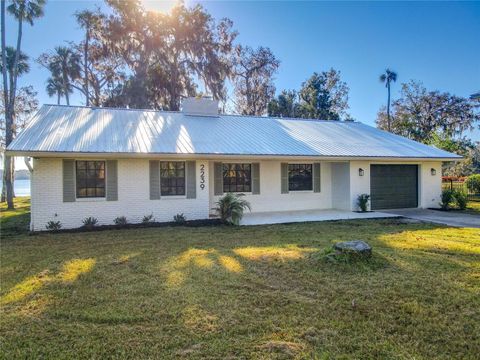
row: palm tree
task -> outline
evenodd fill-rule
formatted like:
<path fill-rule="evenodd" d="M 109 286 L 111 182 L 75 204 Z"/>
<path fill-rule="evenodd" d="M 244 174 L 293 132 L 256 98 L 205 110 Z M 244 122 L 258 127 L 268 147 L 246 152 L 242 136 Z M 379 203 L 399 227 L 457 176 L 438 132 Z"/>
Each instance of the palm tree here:
<path fill-rule="evenodd" d="M 76 12 L 75 15 L 76 19 L 80 26 L 85 30 L 84 51 L 84 86 L 83 86 L 86 99 L 86 106 L 89 106 L 90 102 L 89 95 L 89 78 L 88 64 L 89 42 L 93 31 L 97 28 L 99 24 L 100 19 L 100 15 L 88 10 L 82 10 L 84 11 Z"/>
<path fill-rule="evenodd" d="M 216 202 L 216 208 L 214 209 L 220 218 L 222 222 L 227 224 L 238 225 L 243 216 L 245 209 L 251 210 L 251 206 L 249 202 L 241 198 L 245 194 L 239 194 L 227 193 Z"/>
<path fill-rule="evenodd" d="M 80 76 L 80 57 L 68 47 L 56 47 L 54 53 L 48 66 L 53 78 L 58 79 L 62 85 L 62 94 L 65 96 L 67 105 L 69 105 L 69 96 L 73 91 L 72 82 Z"/>
<path fill-rule="evenodd" d="M 30 68 L 28 61 L 29 57 L 25 53 L 21 52 L 17 55 L 16 49 L 7 45 L 5 53 L 6 57 L 5 62 L 6 60 L 6 65 L 7 81 L 11 89 L 13 85 L 15 75 L 14 70 L 15 72 L 15 61 L 17 61 L 17 76 L 20 76 L 24 74 L 29 72 Z M 0 64 L 3 73 L 3 58 Z"/>
<path fill-rule="evenodd" d="M 386 69 L 385 73 L 381 74 L 379 80 L 383 83 L 384 83 L 387 88 L 388 92 L 387 107 L 387 117 L 388 131 L 391 131 L 390 107 L 391 91 L 391 82 L 396 82 L 397 78 L 397 73 L 389 69 Z"/>
<path fill-rule="evenodd" d="M 16 53 L 17 57 L 15 59 L 13 69 L 13 85 L 10 89 L 10 99 L 9 103 L 10 109 L 14 109 L 15 93 L 16 95 L 17 78 L 19 74 L 18 63 L 21 50 L 21 44 L 23 33 L 23 22 L 25 21 L 32 26 L 34 19 L 41 17 L 44 15 L 43 9 L 47 0 L 13 0 L 7 8 L 8 12 L 12 14 L 18 21 L 18 27 L 17 44 Z"/>
<path fill-rule="evenodd" d="M 36 18 L 43 16 L 43 10 L 46 0 L 11 0 L 10 5 L 6 8 L 5 0 L 1 0 L 1 23 L 2 63 L 7 64 L 7 50 L 5 38 L 5 13 L 7 9 L 17 20 L 18 24 L 17 44 L 16 46 L 15 59 L 13 63 L 13 68 L 10 89 L 7 77 L 7 70 L 6 65 L 2 71 L 5 108 L 5 145 L 8 146 L 13 140 L 14 116 L 17 82 L 18 76 L 20 71 L 19 66 L 21 50 L 23 23 L 25 21 L 31 25 Z M 4 180 L 6 191 L 7 206 L 9 210 L 14 208 L 13 197 L 13 168 L 10 156 L 4 155 Z"/>
<path fill-rule="evenodd" d="M 53 77 L 51 77 L 47 79 L 47 81 L 46 90 L 48 95 L 51 97 L 57 95 L 57 104 L 60 105 L 60 100 L 63 95 L 64 95 L 63 90 L 64 89 L 62 81 L 60 79 Z"/>

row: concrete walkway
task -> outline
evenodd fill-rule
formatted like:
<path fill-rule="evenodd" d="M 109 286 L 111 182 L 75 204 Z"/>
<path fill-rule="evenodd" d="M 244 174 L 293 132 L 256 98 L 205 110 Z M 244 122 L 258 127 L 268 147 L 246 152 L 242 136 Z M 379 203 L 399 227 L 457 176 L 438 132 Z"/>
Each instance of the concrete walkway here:
<path fill-rule="evenodd" d="M 373 212 L 361 213 L 330 209 L 327 210 L 315 210 L 293 211 L 266 212 L 252 213 L 245 213 L 240 225 L 258 225 L 267 224 L 290 223 L 300 222 L 319 221 L 336 220 L 359 219 L 386 218 L 393 218 L 399 216 L 382 212 Z"/>
<path fill-rule="evenodd" d="M 448 212 L 426 209 L 396 209 L 394 210 L 382 210 L 385 212 L 393 215 L 397 215 L 417 220 L 436 223 L 442 224 L 455 227 L 467 227 L 480 228 L 480 216 L 476 215 L 464 214 L 453 211 Z"/>

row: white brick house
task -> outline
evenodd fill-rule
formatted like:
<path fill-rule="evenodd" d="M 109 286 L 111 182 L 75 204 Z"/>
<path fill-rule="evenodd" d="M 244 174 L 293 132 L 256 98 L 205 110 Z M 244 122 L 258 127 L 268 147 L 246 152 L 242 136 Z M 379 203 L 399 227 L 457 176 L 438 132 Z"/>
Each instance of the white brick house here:
<path fill-rule="evenodd" d="M 182 112 L 168 112 L 44 105 L 34 117 L 28 126 L 7 149 L 9 155 L 33 157 L 31 230 L 42 231 L 49 220 L 61 221 L 63 228 L 81 227 L 83 218 L 95 216 L 100 224 L 109 225 L 117 216 L 126 216 L 130 223 L 140 222 L 145 215 L 153 214 L 157 221 L 171 221 L 176 214 L 183 213 L 189 220 L 210 218 L 215 202 L 226 192 L 243 192 L 255 212 L 331 209 L 355 211 L 358 194 L 370 193 L 372 209 L 407 207 L 437 207 L 440 200 L 442 161 L 458 160 L 459 156 L 372 128 L 357 122 L 328 121 L 218 115 L 216 102 L 203 99 L 189 99 L 184 103 Z"/>

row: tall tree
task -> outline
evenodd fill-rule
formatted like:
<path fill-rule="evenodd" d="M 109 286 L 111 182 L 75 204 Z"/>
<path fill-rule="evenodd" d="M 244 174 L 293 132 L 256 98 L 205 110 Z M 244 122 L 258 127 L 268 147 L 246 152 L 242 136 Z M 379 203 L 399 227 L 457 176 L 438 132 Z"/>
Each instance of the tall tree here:
<path fill-rule="evenodd" d="M 397 78 L 397 73 L 389 69 L 386 69 L 384 73 L 380 75 L 379 79 L 383 84 L 384 82 L 387 89 L 387 120 L 387 129 L 390 133 L 391 129 L 390 109 L 391 97 L 391 84 L 392 82 L 396 82 Z"/>
<path fill-rule="evenodd" d="M 391 132 L 425 143 L 431 143 L 435 136 L 440 134 L 445 138 L 454 138 L 462 136 L 465 131 L 473 129 L 475 125 L 480 121 L 480 104 L 470 99 L 453 95 L 447 92 L 433 91 L 428 91 L 421 82 L 412 81 L 402 84 L 400 98 L 392 102 L 391 123 Z M 376 122 L 378 127 L 384 129 L 388 129 L 388 115 L 384 106 L 378 113 Z"/>
<path fill-rule="evenodd" d="M 283 90 L 276 98 L 272 99 L 268 105 L 268 115 L 275 117 L 299 117 L 300 113 L 298 101 L 298 93 L 294 90 Z"/>
<path fill-rule="evenodd" d="M 348 117 L 347 111 L 349 107 L 348 104 L 348 95 L 349 89 L 346 83 L 340 79 L 341 72 L 331 68 L 330 70 L 319 73 L 315 73 L 303 83 L 299 95 L 300 99 L 299 103 L 300 113 L 300 117 L 307 118 L 329 120 L 339 120 L 343 117 Z"/>
<path fill-rule="evenodd" d="M 265 47 L 260 47 L 255 50 L 247 46 L 245 47 L 240 45 L 235 48 L 232 61 L 233 67 L 233 80 L 235 96 L 235 103 L 236 111 L 243 115 L 264 115 L 267 111 L 268 104 L 275 94 L 275 88 L 273 80 L 279 66 L 280 62 L 274 55 L 270 49 Z"/>
<path fill-rule="evenodd" d="M 55 48 L 54 53 L 44 53 L 39 57 L 38 62 L 47 68 L 51 72 L 52 78 L 58 80 L 62 85 L 62 93 L 65 97 L 67 105 L 70 105 L 69 96 L 73 91 L 73 82 L 80 77 L 80 57 L 71 47 L 60 46 Z"/>
<path fill-rule="evenodd" d="M 83 65 L 84 69 L 83 76 L 83 83 L 84 93 L 86 100 L 86 106 L 90 106 L 89 91 L 89 70 L 88 72 L 89 61 L 88 57 L 89 51 L 89 45 L 92 33 L 98 26 L 100 19 L 99 15 L 89 10 L 83 10 L 74 14 L 78 23 L 85 31 L 85 38 L 83 42 Z"/>
<path fill-rule="evenodd" d="M 26 86 L 18 89 L 16 97 L 14 113 L 14 118 L 15 120 L 13 130 L 13 137 L 15 137 L 20 130 L 24 128 L 34 112 L 38 109 L 38 104 L 37 93 L 32 86 Z M 5 120 L 5 106 L 3 92 L 1 90 L 0 115 L 0 150 L 5 150 L 5 135 L 6 131 Z M 2 180 L 3 185 L 2 187 L 1 202 L 6 202 L 6 195 L 5 176 Z M 12 186 L 14 183 L 15 177 L 14 175 L 15 171 L 14 162 L 11 162 L 12 180 Z"/>
<path fill-rule="evenodd" d="M 64 96 L 64 88 L 63 84 L 61 80 L 55 77 L 49 77 L 47 80 L 46 86 L 46 90 L 49 97 L 57 96 L 57 105 L 60 105 L 61 98 Z"/>
<path fill-rule="evenodd" d="M 14 117 L 15 103 L 17 92 L 17 81 L 19 74 L 19 59 L 21 52 L 21 46 L 23 34 L 23 23 L 26 22 L 32 26 L 35 19 L 43 16 L 43 8 L 45 4 L 45 0 L 12 0 L 7 9 L 9 13 L 13 15 L 17 21 L 18 27 L 16 50 L 16 56 L 13 65 L 13 77 L 12 86 L 9 87 L 6 74 L 6 67 L 4 66 L 2 71 L 5 112 L 5 137 L 6 147 L 10 144 L 13 139 L 14 133 Z M 4 156 L 4 168 L 5 184 L 7 196 L 7 205 L 9 209 L 14 209 L 13 196 L 13 182 L 12 161 L 10 156 Z M 5 15 L 6 7 L 5 0 L 1 0 L 1 14 L 2 60 L 5 65 L 7 48 L 5 38 Z"/>
<path fill-rule="evenodd" d="M 120 84 L 114 91 L 114 97 L 107 102 L 117 105 L 127 105 L 133 107 L 151 107 L 178 110 L 181 97 L 195 94 L 197 90 L 196 80 L 203 81 L 206 91 L 210 92 L 214 98 L 221 99 L 225 97 L 225 80 L 230 74 L 230 65 L 227 59 L 237 32 L 231 30 L 232 22 L 224 18 L 217 25 L 209 14 L 199 5 L 189 9 L 182 3 L 173 8 L 171 12 L 167 14 L 145 11 L 139 1 L 106 0 L 113 10 L 113 15 L 108 18 L 105 38 L 110 52 L 122 58 L 131 75 L 124 84 Z"/>

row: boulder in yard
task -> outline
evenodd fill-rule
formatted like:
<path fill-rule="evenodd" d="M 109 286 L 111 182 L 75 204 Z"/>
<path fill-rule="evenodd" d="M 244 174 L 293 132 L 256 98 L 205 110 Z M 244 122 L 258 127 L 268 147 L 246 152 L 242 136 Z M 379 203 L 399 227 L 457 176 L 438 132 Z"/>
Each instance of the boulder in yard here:
<path fill-rule="evenodd" d="M 361 256 L 370 257 L 372 254 L 372 247 L 367 243 L 361 240 L 354 240 L 352 241 L 348 241 L 336 243 L 334 247 L 335 250 L 342 253 L 353 254 Z"/>

